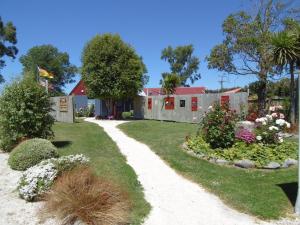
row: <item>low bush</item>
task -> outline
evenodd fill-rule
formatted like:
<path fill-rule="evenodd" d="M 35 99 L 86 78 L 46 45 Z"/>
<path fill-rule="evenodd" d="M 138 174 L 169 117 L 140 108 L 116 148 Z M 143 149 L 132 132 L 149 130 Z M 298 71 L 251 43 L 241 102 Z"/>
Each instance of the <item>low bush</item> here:
<path fill-rule="evenodd" d="M 247 143 L 240 141 L 236 142 L 232 147 L 224 149 L 220 148 L 216 149 L 212 149 L 204 140 L 200 135 L 195 137 L 191 137 L 187 142 L 187 147 L 200 156 L 206 159 L 224 159 L 232 162 L 236 160 L 247 159 L 251 160 L 255 163 L 256 167 L 260 168 L 266 165 L 271 162 L 276 162 L 282 164 L 285 160 L 290 158 L 297 159 L 298 157 L 297 153 L 298 147 L 296 143 L 287 141 L 279 144 L 267 145 L 260 143 L 247 144 Z"/>
<path fill-rule="evenodd" d="M 214 107 L 210 106 L 209 110 L 204 117 L 200 124 L 201 130 L 204 140 L 209 143 L 212 148 L 224 148 L 231 147 L 235 140 L 235 130 L 237 119 L 237 115 L 234 111 L 230 110 L 228 105 L 223 105 L 223 106 L 217 103 L 213 106 Z"/>
<path fill-rule="evenodd" d="M 49 97 L 44 88 L 43 88 L 36 82 L 28 78 L 24 80 L 15 82 L 5 88 L 0 98 L 0 148 L 5 151 L 10 151 L 20 142 L 25 139 L 36 138 L 44 138 L 46 139 L 53 136 L 51 128 L 54 122 L 54 120 L 49 113 L 51 110 L 51 105 Z"/>
<path fill-rule="evenodd" d="M 122 118 L 123 119 L 128 119 L 132 118 L 133 115 L 132 112 L 122 112 L 122 116 L 121 114 Z"/>
<path fill-rule="evenodd" d="M 56 178 L 58 176 L 64 171 L 70 170 L 80 165 L 84 165 L 88 163 L 89 159 L 83 155 L 68 155 L 70 156 L 65 156 L 58 158 L 54 158 L 41 161 L 40 163 L 26 170 L 22 175 L 19 181 L 18 190 L 20 197 L 28 201 L 32 201 L 37 200 L 47 191 L 48 191 L 51 186 Z"/>
<path fill-rule="evenodd" d="M 8 163 L 12 169 L 19 170 L 25 170 L 37 164 L 43 160 L 58 157 L 58 153 L 56 148 L 50 141 L 43 139 L 37 138 L 33 138 L 35 139 L 31 139 L 24 141 L 14 148 L 12 152 L 11 152 L 9 156 Z"/>
<path fill-rule="evenodd" d="M 80 221 L 86 224 L 101 224 L 105 225 L 124 224 L 128 224 L 128 218 L 130 206 L 127 195 L 117 186 L 106 180 L 98 177 L 87 167 L 79 167 L 71 171 L 65 172 L 56 180 L 50 192 L 46 194 L 45 199 L 46 201 L 42 210 L 42 214 L 50 217 L 55 216 L 61 220 L 64 225 L 72 224 L 78 221 Z"/>

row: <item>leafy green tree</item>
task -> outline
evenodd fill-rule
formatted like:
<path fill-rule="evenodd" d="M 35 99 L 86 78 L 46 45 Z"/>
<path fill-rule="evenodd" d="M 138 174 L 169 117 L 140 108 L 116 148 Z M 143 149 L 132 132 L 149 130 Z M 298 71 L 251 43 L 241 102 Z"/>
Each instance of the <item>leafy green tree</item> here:
<path fill-rule="evenodd" d="M 175 93 L 177 87 L 180 86 L 181 82 L 181 81 L 180 77 L 176 74 L 167 74 L 163 79 L 162 84 L 162 88 L 165 94 L 170 95 L 171 95 Z"/>
<path fill-rule="evenodd" d="M 180 85 L 185 86 L 189 86 L 188 82 L 188 78 L 192 84 L 197 80 L 201 78 L 201 77 L 200 73 L 197 73 L 199 66 L 200 61 L 197 57 L 193 55 L 194 49 L 192 45 L 187 45 L 185 46 L 179 46 L 175 48 L 174 49 L 170 46 L 162 50 L 161 59 L 167 61 L 170 65 L 171 74 L 176 74 L 180 79 Z M 170 75 L 170 73 L 164 73 L 162 74 L 163 80 L 162 78 L 161 83 L 163 82 L 164 77 Z"/>
<path fill-rule="evenodd" d="M 290 102 L 291 100 L 290 114 L 291 122 L 294 123 L 296 122 L 296 104 L 295 77 L 294 72 L 296 68 L 297 64 L 299 64 L 300 60 L 300 27 L 297 22 L 295 29 L 288 27 L 283 31 L 275 34 L 272 40 L 273 47 L 273 51 L 274 63 L 279 66 L 279 70 L 283 70 L 284 68 L 288 68 L 290 75 Z"/>
<path fill-rule="evenodd" d="M 15 57 L 18 52 L 18 50 L 15 45 L 16 45 L 17 41 L 16 34 L 16 28 L 13 24 L 12 22 L 8 22 L 5 25 L 0 16 L 0 70 L 5 66 L 5 62 L 3 58 L 6 56 L 15 59 Z M 2 75 L 0 73 L 0 83 L 4 82 L 4 79 Z M 6 45 L 10 43 L 12 45 Z"/>
<path fill-rule="evenodd" d="M 35 79 L 38 74 L 38 70 L 37 67 L 44 69 L 53 74 L 54 78 L 49 80 L 49 84 L 53 85 L 53 90 L 55 94 L 62 93 L 62 88 L 65 84 L 75 82 L 74 77 L 77 70 L 76 66 L 72 65 L 69 60 L 69 55 L 65 52 L 61 52 L 55 47 L 51 45 L 40 45 L 42 46 L 37 46 L 30 48 L 27 54 L 20 57 L 20 61 L 23 66 L 23 74 L 32 74 L 36 77 L 32 77 Z"/>
<path fill-rule="evenodd" d="M 87 88 L 88 95 L 92 97 L 105 99 L 107 103 L 110 102 L 113 104 L 107 104 L 111 113 L 113 112 L 114 102 L 120 99 L 125 99 L 129 97 L 134 97 L 142 88 L 145 81 L 145 76 L 146 68 L 141 59 L 130 45 L 124 42 L 119 35 L 109 34 L 105 34 L 101 35 L 97 35 L 85 45 L 82 55 L 82 78 Z"/>
<path fill-rule="evenodd" d="M 244 11 L 229 15 L 222 24 L 223 32 L 225 37 L 223 42 L 212 48 L 210 55 L 206 58 L 208 62 L 208 67 L 236 75 L 255 75 L 258 79 L 260 83 L 258 93 L 257 91 L 259 115 L 263 114 L 266 106 L 267 86 L 268 77 L 273 75 L 274 73 L 273 55 L 271 49 L 271 43 L 272 35 L 281 23 L 281 19 L 287 15 L 287 5 L 280 1 L 272 0 L 260 0 L 262 1 L 257 1 L 259 6 L 257 12 L 253 15 Z"/>

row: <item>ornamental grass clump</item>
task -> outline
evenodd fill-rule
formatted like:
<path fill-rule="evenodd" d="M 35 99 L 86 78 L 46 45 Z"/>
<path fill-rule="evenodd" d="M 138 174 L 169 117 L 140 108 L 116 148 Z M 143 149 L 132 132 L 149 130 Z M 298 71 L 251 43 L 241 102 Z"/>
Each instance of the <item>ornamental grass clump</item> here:
<path fill-rule="evenodd" d="M 79 167 L 71 171 L 65 172 L 57 179 L 50 192 L 46 194 L 45 199 L 46 201 L 42 210 L 42 215 L 49 217 L 55 216 L 60 219 L 62 225 L 69 225 L 79 221 L 89 225 L 106 225 L 129 224 L 129 213 L 130 205 L 127 194 L 124 193 L 119 187 L 107 180 L 98 177 L 87 167 Z"/>

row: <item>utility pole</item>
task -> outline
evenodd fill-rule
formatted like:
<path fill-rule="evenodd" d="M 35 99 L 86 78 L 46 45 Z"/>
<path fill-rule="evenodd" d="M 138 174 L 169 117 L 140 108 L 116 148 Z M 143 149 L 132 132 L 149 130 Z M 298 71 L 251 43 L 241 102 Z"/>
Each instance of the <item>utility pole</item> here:
<path fill-rule="evenodd" d="M 220 80 L 217 82 L 219 82 L 221 87 L 220 92 L 222 92 L 224 87 L 224 85 L 223 84 L 228 81 L 224 80 L 224 78 L 227 76 L 224 74 L 220 76 Z"/>
<path fill-rule="evenodd" d="M 300 215 L 300 184 L 299 186 L 300 180 L 300 144 L 299 133 L 298 135 L 298 191 L 297 198 L 295 206 L 295 213 L 298 215 Z M 300 122 L 299 124 L 300 118 L 300 114 L 299 109 L 300 105 L 300 101 L 299 90 L 298 95 L 298 122 L 299 126 L 298 128 L 300 128 Z M 300 71 L 297 72 L 299 72 L 298 79 L 298 88 L 300 88 Z"/>

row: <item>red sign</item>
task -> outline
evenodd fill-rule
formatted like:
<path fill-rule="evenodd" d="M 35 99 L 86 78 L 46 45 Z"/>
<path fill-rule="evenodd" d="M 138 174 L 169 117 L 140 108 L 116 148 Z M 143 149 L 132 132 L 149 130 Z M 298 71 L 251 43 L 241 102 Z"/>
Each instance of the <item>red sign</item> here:
<path fill-rule="evenodd" d="M 230 102 L 229 96 L 221 96 L 221 104 L 222 106 L 226 104 L 229 104 Z"/>
<path fill-rule="evenodd" d="M 197 111 L 197 104 L 198 102 L 197 97 L 192 97 L 191 100 L 191 110 L 193 111 Z"/>
<path fill-rule="evenodd" d="M 152 108 L 152 98 L 148 98 L 148 110 L 151 110 Z"/>
<path fill-rule="evenodd" d="M 163 100 L 165 100 L 165 110 L 174 110 L 174 104 L 175 106 L 174 101 L 174 97 L 167 97 Z"/>

